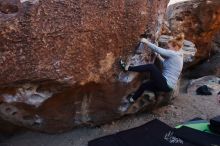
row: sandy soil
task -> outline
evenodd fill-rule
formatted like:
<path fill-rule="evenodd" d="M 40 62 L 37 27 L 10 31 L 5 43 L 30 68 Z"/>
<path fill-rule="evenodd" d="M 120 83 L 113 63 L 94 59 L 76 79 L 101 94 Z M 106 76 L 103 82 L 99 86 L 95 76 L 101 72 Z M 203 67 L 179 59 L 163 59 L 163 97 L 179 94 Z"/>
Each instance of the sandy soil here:
<path fill-rule="evenodd" d="M 184 93 L 184 89 L 186 82 L 182 82 L 183 85 L 181 89 L 181 93 L 179 97 L 174 100 L 172 104 L 153 111 L 149 113 L 143 113 L 136 115 L 125 117 L 120 120 L 98 127 L 92 128 L 79 128 L 67 133 L 56 135 L 51 135 L 39 133 L 31 132 L 27 132 L 19 134 L 7 139 L 0 143 L 0 146 L 55 146 L 53 145 L 60 146 L 87 146 L 88 141 L 105 135 L 111 134 L 116 132 L 134 127 L 139 126 L 155 118 L 157 118 L 163 121 L 172 126 L 174 126 L 192 118 L 199 117 L 206 119 L 208 119 L 220 114 L 220 105 L 217 101 L 215 96 L 191 96 Z"/>

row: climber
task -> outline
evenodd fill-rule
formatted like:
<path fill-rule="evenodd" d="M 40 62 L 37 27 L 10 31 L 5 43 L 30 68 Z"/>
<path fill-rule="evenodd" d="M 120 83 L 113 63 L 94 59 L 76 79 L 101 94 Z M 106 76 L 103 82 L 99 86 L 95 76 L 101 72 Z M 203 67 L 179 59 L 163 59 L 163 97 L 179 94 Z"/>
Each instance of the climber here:
<path fill-rule="evenodd" d="M 143 38 L 142 37 L 141 42 L 147 45 L 150 49 L 156 53 L 158 57 L 163 63 L 163 68 L 162 72 L 153 64 L 149 64 L 137 66 L 132 66 L 125 64 L 121 59 L 120 64 L 124 71 L 142 72 L 150 72 L 151 79 L 147 82 L 141 84 L 141 85 L 138 89 L 133 95 L 129 95 L 127 98 L 128 104 L 132 104 L 142 95 L 145 90 L 151 91 L 155 93 L 159 91 L 166 92 L 170 92 L 175 88 L 183 67 L 183 55 L 181 52 L 182 46 L 183 48 L 184 35 L 185 34 L 181 33 L 174 38 L 168 41 L 168 49 L 161 48 L 152 43 L 150 39 L 148 38 Z"/>

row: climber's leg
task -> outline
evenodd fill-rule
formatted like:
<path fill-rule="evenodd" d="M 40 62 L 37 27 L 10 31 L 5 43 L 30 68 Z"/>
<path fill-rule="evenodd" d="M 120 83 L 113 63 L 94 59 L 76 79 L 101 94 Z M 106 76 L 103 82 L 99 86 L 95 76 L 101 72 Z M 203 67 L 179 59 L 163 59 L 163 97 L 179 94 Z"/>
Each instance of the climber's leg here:
<path fill-rule="evenodd" d="M 147 65 L 134 66 L 130 66 L 128 67 L 128 71 L 141 72 L 148 72 L 146 71 L 152 72 L 155 68 L 156 66 L 153 64 L 145 64 Z"/>
<path fill-rule="evenodd" d="M 128 68 L 129 71 L 142 72 L 150 72 L 151 79 L 154 84 L 155 90 L 160 91 L 168 92 L 172 90 L 170 88 L 167 84 L 166 78 L 165 78 L 160 70 L 153 64 L 146 64 L 148 65 L 143 65 L 139 66 L 131 67 Z"/>
<path fill-rule="evenodd" d="M 154 92 L 155 88 L 155 86 L 153 82 L 154 81 L 148 81 L 148 82 L 141 84 L 141 85 L 138 89 L 134 94 L 134 95 L 129 98 L 131 99 L 127 99 L 131 102 L 134 102 L 135 101 L 142 95 L 145 90 L 152 91 Z"/>

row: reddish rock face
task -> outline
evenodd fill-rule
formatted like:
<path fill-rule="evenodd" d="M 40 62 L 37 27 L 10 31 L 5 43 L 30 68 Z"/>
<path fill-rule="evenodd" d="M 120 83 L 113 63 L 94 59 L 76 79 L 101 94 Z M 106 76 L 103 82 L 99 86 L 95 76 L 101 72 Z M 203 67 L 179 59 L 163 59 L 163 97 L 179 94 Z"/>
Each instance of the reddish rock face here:
<path fill-rule="evenodd" d="M 220 52 L 220 30 L 215 36 L 213 40 L 213 46 L 214 50 L 212 51 L 216 52 Z"/>
<path fill-rule="evenodd" d="M 184 73 L 187 77 L 192 78 L 197 78 L 210 75 L 214 75 L 218 77 L 220 77 L 220 30 L 215 36 L 212 42 L 212 44 L 214 55 L 212 57 L 205 61 L 201 64 L 197 65 L 195 68 L 191 69 Z"/>
<path fill-rule="evenodd" d="M 122 116 L 123 114 L 118 109 L 121 103 L 122 98 L 126 96 L 137 87 L 140 80 L 134 75 L 124 75 L 118 66 L 118 61 L 121 56 L 125 57 L 133 54 L 135 45 L 138 40 L 138 36 L 144 32 L 146 28 L 153 32 L 160 31 L 160 27 L 163 20 L 163 15 L 166 9 L 167 1 L 153 0 L 136 0 L 132 1 L 128 0 L 97 0 L 93 1 L 85 0 L 70 0 L 66 1 L 50 0 L 12 0 L 8 1 L 0 0 L 0 102 L 0 116 L 5 120 L 17 125 L 44 132 L 62 132 L 78 126 L 89 125 L 96 125 Z M 140 54 L 135 61 L 140 64 L 151 60 L 150 52 L 148 52 L 141 61 Z"/>
<path fill-rule="evenodd" d="M 197 55 L 197 59 L 193 62 L 196 63 L 204 59 L 207 59 L 212 51 L 212 40 L 215 35 L 220 29 L 220 1 L 218 0 L 195 0 L 191 1 L 187 1 L 174 4 L 168 7 L 168 19 L 170 26 L 172 32 L 175 33 L 184 32 L 188 40 L 192 40 L 196 45 L 196 47 L 198 50 Z"/>

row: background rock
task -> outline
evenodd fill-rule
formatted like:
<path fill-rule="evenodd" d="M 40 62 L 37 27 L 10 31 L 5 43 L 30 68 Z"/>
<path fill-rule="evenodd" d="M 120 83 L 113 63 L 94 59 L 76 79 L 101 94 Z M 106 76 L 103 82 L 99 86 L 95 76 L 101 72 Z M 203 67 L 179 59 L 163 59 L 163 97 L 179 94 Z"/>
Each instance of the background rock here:
<path fill-rule="evenodd" d="M 190 69 L 185 72 L 184 71 L 184 76 L 190 78 L 199 78 L 205 76 L 214 75 L 218 77 L 220 77 L 220 32 L 218 32 L 215 36 L 212 43 L 213 47 L 213 51 L 215 52 L 213 56 L 212 56 L 207 60 L 206 60 L 200 64 Z"/>
<path fill-rule="evenodd" d="M 216 95 L 215 96 L 219 93 L 220 89 L 220 83 L 219 85 L 220 79 L 220 78 L 215 76 L 204 76 L 204 77 L 192 80 L 191 81 L 187 88 L 187 93 L 191 95 L 196 95 L 196 90 L 200 87 L 204 85 L 206 85 L 210 88 L 211 88 L 212 95 Z"/>
<path fill-rule="evenodd" d="M 0 3 L 0 99 L 0 117 L 14 124 L 34 130 L 53 133 L 66 131 L 78 126 L 84 126 L 95 125 L 118 118 L 124 114 L 117 110 L 122 98 L 137 88 L 140 81 L 138 76 L 128 82 L 122 82 L 118 77 L 121 71 L 118 67 L 118 59 L 122 56 L 127 56 L 132 55 L 139 35 L 143 33 L 146 28 L 155 33 L 160 31 L 168 0 L 136 0 L 132 1 L 128 0 L 123 0 L 119 1 L 113 0 L 97 0 L 93 1 L 85 0 L 71 0 L 65 1 L 49 0 L 45 1 L 41 0 L 13 0 L 7 1 L 1 0 Z M 152 59 L 149 51 L 145 58 L 146 63 Z"/>
<path fill-rule="evenodd" d="M 184 73 L 186 77 L 191 78 L 199 78 L 205 76 L 214 75 L 220 77 L 220 53 L 218 53 L 216 54 L 208 60 L 199 65 L 194 68 L 192 68 L 186 72 Z"/>
<path fill-rule="evenodd" d="M 202 60 L 209 58 L 211 56 L 213 49 L 212 44 L 212 40 L 215 35 L 220 29 L 220 1 L 218 0 L 194 0 L 192 1 L 186 1 L 173 4 L 168 7 L 167 16 L 167 18 L 171 32 L 174 34 L 182 32 L 184 32 L 186 36 L 186 39 L 191 41 L 196 44 L 196 47 L 198 50 L 195 61 L 191 65 L 196 64 Z"/>
<path fill-rule="evenodd" d="M 213 44 L 214 52 L 220 52 L 220 30 L 215 36 L 213 40 Z"/>

